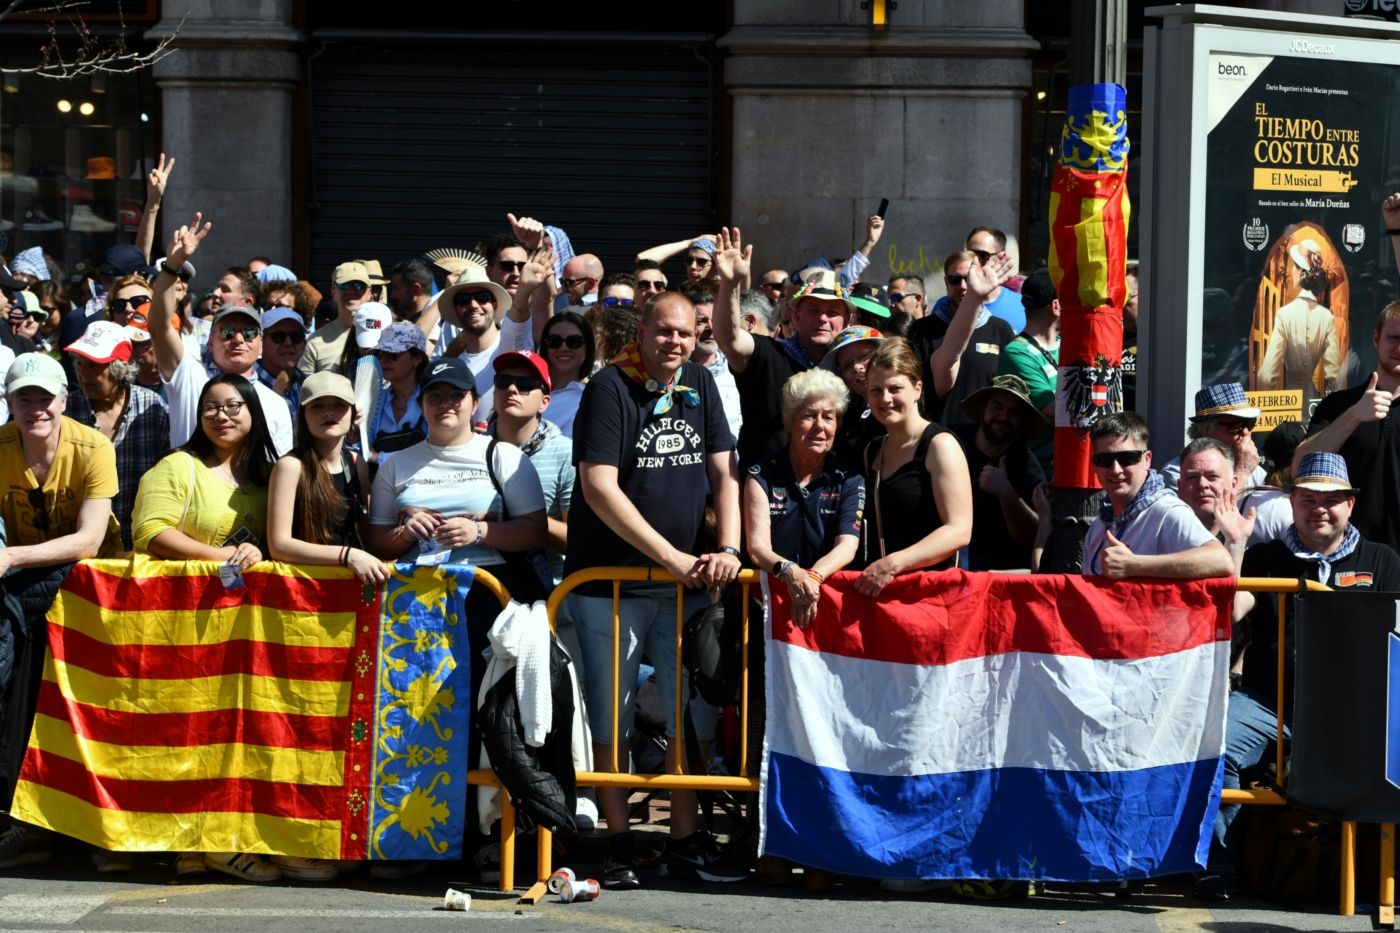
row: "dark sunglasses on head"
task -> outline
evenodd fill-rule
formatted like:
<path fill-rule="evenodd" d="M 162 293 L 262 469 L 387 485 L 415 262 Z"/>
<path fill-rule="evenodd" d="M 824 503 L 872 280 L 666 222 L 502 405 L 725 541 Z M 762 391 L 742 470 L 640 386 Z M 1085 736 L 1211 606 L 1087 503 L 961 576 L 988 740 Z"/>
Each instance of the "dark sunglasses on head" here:
<path fill-rule="evenodd" d="M 1092 454 L 1092 462 L 1095 467 L 1106 469 L 1110 468 L 1116 463 L 1125 468 L 1133 466 L 1139 463 L 1146 452 L 1145 450 L 1123 450 L 1098 453 Z"/>
<path fill-rule="evenodd" d="M 306 339 L 304 331 L 289 329 L 267 332 L 264 336 L 276 344 L 280 345 L 288 342 L 297 343 L 304 343 Z"/>
<path fill-rule="evenodd" d="M 524 393 L 528 393 L 545 388 L 545 383 L 539 377 L 506 373 L 497 373 L 493 379 L 493 384 L 496 390 L 506 391 L 513 387 Z"/>
<path fill-rule="evenodd" d="M 582 348 L 585 343 L 584 336 L 575 334 L 566 336 L 557 334 L 549 334 L 543 338 L 543 345 L 548 349 L 558 349 L 562 346 L 566 346 L 570 349 L 577 350 Z"/>
<path fill-rule="evenodd" d="M 236 335 L 241 335 L 245 341 L 251 342 L 261 336 L 261 331 L 258 325 L 249 323 L 241 326 L 225 324 L 220 326 L 218 333 L 220 339 L 227 341 L 232 339 Z"/>
<path fill-rule="evenodd" d="M 335 286 L 338 291 L 345 292 L 349 292 L 362 293 L 368 290 L 368 284 L 363 282 L 353 281 L 352 282 L 340 283 Z"/>
<path fill-rule="evenodd" d="M 952 274 L 944 275 L 945 283 L 954 287 L 963 285 L 967 279 L 967 275 Z"/>
<path fill-rule="evenodd" d="M 614 297 L 609 297 L 601 300 L 601 304 L 607 308 L 631 308 L 635 307 L 634 299 Z"/>
<path fill-rule="evenodd" d="M 479 305 L 495 304 L 495 297 L 488 289 L 458 292 L 453 298 L 454 307 L 468 307 L 473 301 Z"/>
<path fill-rule="evenodd" d="M 498 260 L 496 264 L 502 270 L 508 272 L 521 272 L 526 265 L 526 261 L 504 261 Z"/>
<path fill-rule="evenodd" d="M 129 298 L 113 298 L 110 302 L 110 309 L 112 313 L 117 314 L 125 313 L 129 310 L 134 311 L 150 303 L 152 298 L 143 294 Z"/>

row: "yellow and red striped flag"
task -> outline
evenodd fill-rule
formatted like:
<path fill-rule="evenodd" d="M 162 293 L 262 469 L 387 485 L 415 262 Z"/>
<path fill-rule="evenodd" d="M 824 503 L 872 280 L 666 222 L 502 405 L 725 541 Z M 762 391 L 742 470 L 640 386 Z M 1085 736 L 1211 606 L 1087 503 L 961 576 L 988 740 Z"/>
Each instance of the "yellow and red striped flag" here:
<path fill-rule="evenodd" d="M 224 588 L 215 562 L 164 562 L 137 555 L 131 559 L 86 561 L 73 568 L 48 616 L 48 647 L 35 721 L 12 807 L 14 816 L 108 849 L 131 851 L 234 851 L 340 859 L 457 857 L 464 824 L 470 689 L 465 599 L 474 575 L 468 566 L 399 567 L 382 588 L 366 588 L 345 569 L 264 562 L 245 573 L 243 588 Z"/>

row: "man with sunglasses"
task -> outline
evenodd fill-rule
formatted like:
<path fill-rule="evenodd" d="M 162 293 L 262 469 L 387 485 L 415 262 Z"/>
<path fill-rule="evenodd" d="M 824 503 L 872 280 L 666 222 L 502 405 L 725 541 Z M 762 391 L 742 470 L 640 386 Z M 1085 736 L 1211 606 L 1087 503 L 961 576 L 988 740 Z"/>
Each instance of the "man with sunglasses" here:
<path fill-rule="evenodd" d="M 307 377 L 297 367 L 307 340 L 304 322 L 299 312 L 292 308 L 276 307 L 266 312 L 262 318 L 263 347 L 259 365 L 258 379 L 280 393 L 286 401 L 290 416 L 294 421 L 300 405 L 299 397 L 302 384 Z"/>
<path fill-rule="evenodd" d="M 911 322 L 925 318 L 928 310 L 925 295 L 925 285 L 923 279 L 915 274 L 905 276 L 894 276 L 889 280 L 887 301 L 893 314 L 906 314 Z"/>
<path fill-rule="evenodd" d="M 371 300 L 369 294 L 371 271 L 359 260 L 340 263 L 334 270 L 332 296 L 337 312 L 335 320 L 316 329 L 308 341 L 298 367 L 306 375 L 325 370 L 337 371 L 345 349 L 346 342 L 353 328 L 353 314 L 362 303 Z M 353 378 L 354 373 L 348 373 L 347 377 Z"/>
<path fill-rule="evenodd" d="M 156 277 L 149 326 L 158 368 L 167 390 L 172 448 L 182 446 L 197 428 L 199 396 L 211 376 L 192 353 L 187 352 L 183 338 L 172 324 L 176 308 L 176 271 L 196 251 L 211 227 L 209 223 L 200 224 L 203 215 L 196 214 L 193 226 L 181 226 L 172 235 L 166 263 Z M 258 378 L 257 365 L 262 354 L 262 317 L 256 307 L 244 305 L 221 305 L 213 317 L 208 345 L 210 358 L 219 373 L 242 375 L 249 380 L 258 396 L 274 448 L 279 456 L 290 450 L 293 442 L 292 420 L 285 400 Z"/>
<path fill-rule="evenodd" d="M 1251 405 L 1240 383 L 1206 385 L 1195 394 L 1195 414 L 1189 420 L 1188 439 L 1205 438 L 1215 440 L 1231 448 L 1239 493 L 1243 494 L 1267 483 L 1267 472 L 1262 465 L 1252 434 L 1261 409 Z M 1163 479 L 1169 489 L 1177 490 L 1180 476 L 1180 458 L 1174 458 L 1162 468 Z"/>
<path fill-rule="evenodd" d="M 0 514 L 5 534 L 5 546 L 0 548 L 0 589 L 8 606 L 18 601 L 19 617 L 6 620 L 0 643 L 4 721 L 0 730 L 0 810 L 8 808 L 36 707 L 45 653 L 44 616 L 70 564 L 88 558 L 120 552 L 120 538 L 110 509 L 118 490 L 117 458 L 112 443 L 97 431 L 64 416 L 68 395 L 67 377 L 58 362 L 40 353 L 19 355 L 7 372 L 4 389 L 13 419 L 0 428 Z M 49 859 L 52 834 L 6 816 L 0 824 L 0 869 Z"/>
<path fill-rule="evenodd" d="M 654 295 L 662 293 L 668 289 L 668 280 L 661 268 L 660 263 L 649 259 L 644 259 L 637 262 L 632 272 L 632 276 L 635 281 L 636 299 L 640 304 Z"/>
<path fill-rule="evenodd" d="M 1400 592 L 1400 555 L 1387 545 L 1366 538 L 1353 523 L 1358 491 L 1352 484 L 1344 458 L 1336 453 L 1316 452 L 1303 454 L 1288 490 L 1293 521 L 1281 538 L 1252 546 L 1243 554 L 1242 576 L 1315 580 L 1333 589 Z M 1276 701 L 1279 675 L 1278 600 L 1271 597 L 1257 599 L 1253 593 L 1238 592 L 1234 601 L 1235 647 L 1247 646 L 1238 680 L 1234 681 L 1227 708 L 1223 788 L 1238 789 L 1240 771 L 1258 763 L 1278 733 Z M 1241 841 L 1232 826 L 1240 805 L 1220 805 L 1206 873 L 1196 880 L 1197 896 L 1214 900 L 1228 900 L 1234 892 Z M 1287 739 L 1293 704 L 1294 638 L 1292 613 L 1285 600 L 1284 716 Z"/>
<path fill-rule="evenodd" d="M 1020 333 L 1026 325 L 1024 307 L 1017 292 L 1006 286 L 997 290 L 987 298 L 986 304 L 992 315 L 1006 321 L 1014 334 Z M 991 256 L 1005 251 L 1008 239 L 1004 232 L 996 228 L 980 226 L 971 230 L 965 239 L 965 249 L 977 256 L 979 261 L 984 262 Z"/>
<path fill-rule="evenodd" d="M 559 284 L 568 298 L 568 305 L 573 306 L 591 305 L 597 301 L 599 285 L 604 275 L 604 266 L 595 254 L 583 254 L 571 258 L 563 267 Z"/>
<path fill-rule="evenodd" d="M 693 281 L 714 275 L 713 256 L 716 249 L 717 237 L 712 234 L 705 234 L 695 238 L 676 241 L 649 248 L 637 254 L 637 262 L 649 260 L 661 264 L 679 254 L 684 253 L 683 261 L 686 271 L 686 281 Z"/>
<path fill-rule="evenodd" d="M 1099 515 L 1088 531 L 1083 546 L 1083 573 L 1117 579 L 1139 576 L 1191 579 L 1231 575 L 1235 572 L 1234 562 L 1225 547 L 1205 528 L 1188 505 L 1167 490 L 1159 474 L 1151 469 L 1148 425 L 1134 412 L 1119 412 L 1100 418 L 1090 430 L 1093 468 L 1104 493 Z"/>
<path fill-rule="evenodd" d="M 517 237 L 512 233 L 502 233 L 479 245 L 478 250 L 487 260 L 486 272 L 489 280 L 503 287 L 513 298 L 521 284 L 522 275 L 529 258 L 528 251 Z"/>
<path fill-rule="evenodd" d="M 532 348 L 533 340 L 529 308 L 515 310 L 509 294 L 502 286 L 490 281 L 484 268 L 476 263 L 469 263 L 459 276 L 458 282 L 438 294 L 436 309 L 443 322 L 438 346 L 430 354 L 459 358 L 465 361 L 482 390 L 471 420 L 482 431 L 493 410 L 493 397 L 488 378 L 493 361 L 504 352 Z"/>

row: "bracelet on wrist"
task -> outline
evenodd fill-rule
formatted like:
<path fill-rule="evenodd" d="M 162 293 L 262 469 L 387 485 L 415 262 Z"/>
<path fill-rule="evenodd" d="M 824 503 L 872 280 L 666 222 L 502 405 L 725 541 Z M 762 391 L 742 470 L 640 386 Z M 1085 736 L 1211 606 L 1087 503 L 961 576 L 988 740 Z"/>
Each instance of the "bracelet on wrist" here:
<path fill-rule="evenodd" d="M 476 544 L 484 544 L 486 537 L 486 527 L 484 523 L 477 520 L 472 520 L 476 530 Z"/>
<path fill-rule="evenodd" d="M 819 584 L 824 583 L 824 575 L 814 569 L 810 569 L 806 571 L 809 576 L 816 580 Z"/>
<path fill-rule="evenodd" d="M 730 546 L 726 546 L 719 548 L 720 552 L 734 557 L 737 559 L 741 559 L 739 550 L 737 548 Z"/>

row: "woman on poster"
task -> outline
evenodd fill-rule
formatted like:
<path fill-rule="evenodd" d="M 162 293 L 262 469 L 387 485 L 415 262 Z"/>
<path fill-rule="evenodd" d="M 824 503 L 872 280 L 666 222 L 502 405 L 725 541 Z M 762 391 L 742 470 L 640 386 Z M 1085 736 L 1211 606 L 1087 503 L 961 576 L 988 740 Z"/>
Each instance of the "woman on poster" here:
<path fill-rule="evenodd" d="M 1298 270 L 1299 291 L 1293 299 L 1279 309 L 1264 357 L 1259 366 L 1258 383 L 1262 389 L 1303 389 L 1306 398 L 1329 394 L 1338 387 L 1342 363 L 1342 352 L 1332 311 L 1321 302 L 1327 291 L 1328 280 L 1321 247 L 1314 239 L 1303 239 L 1289 250 L 1289 257 Z M 1313 379 L 1320 359 L 1322 363 L 1323 381 L 1319 387 Z"/>

